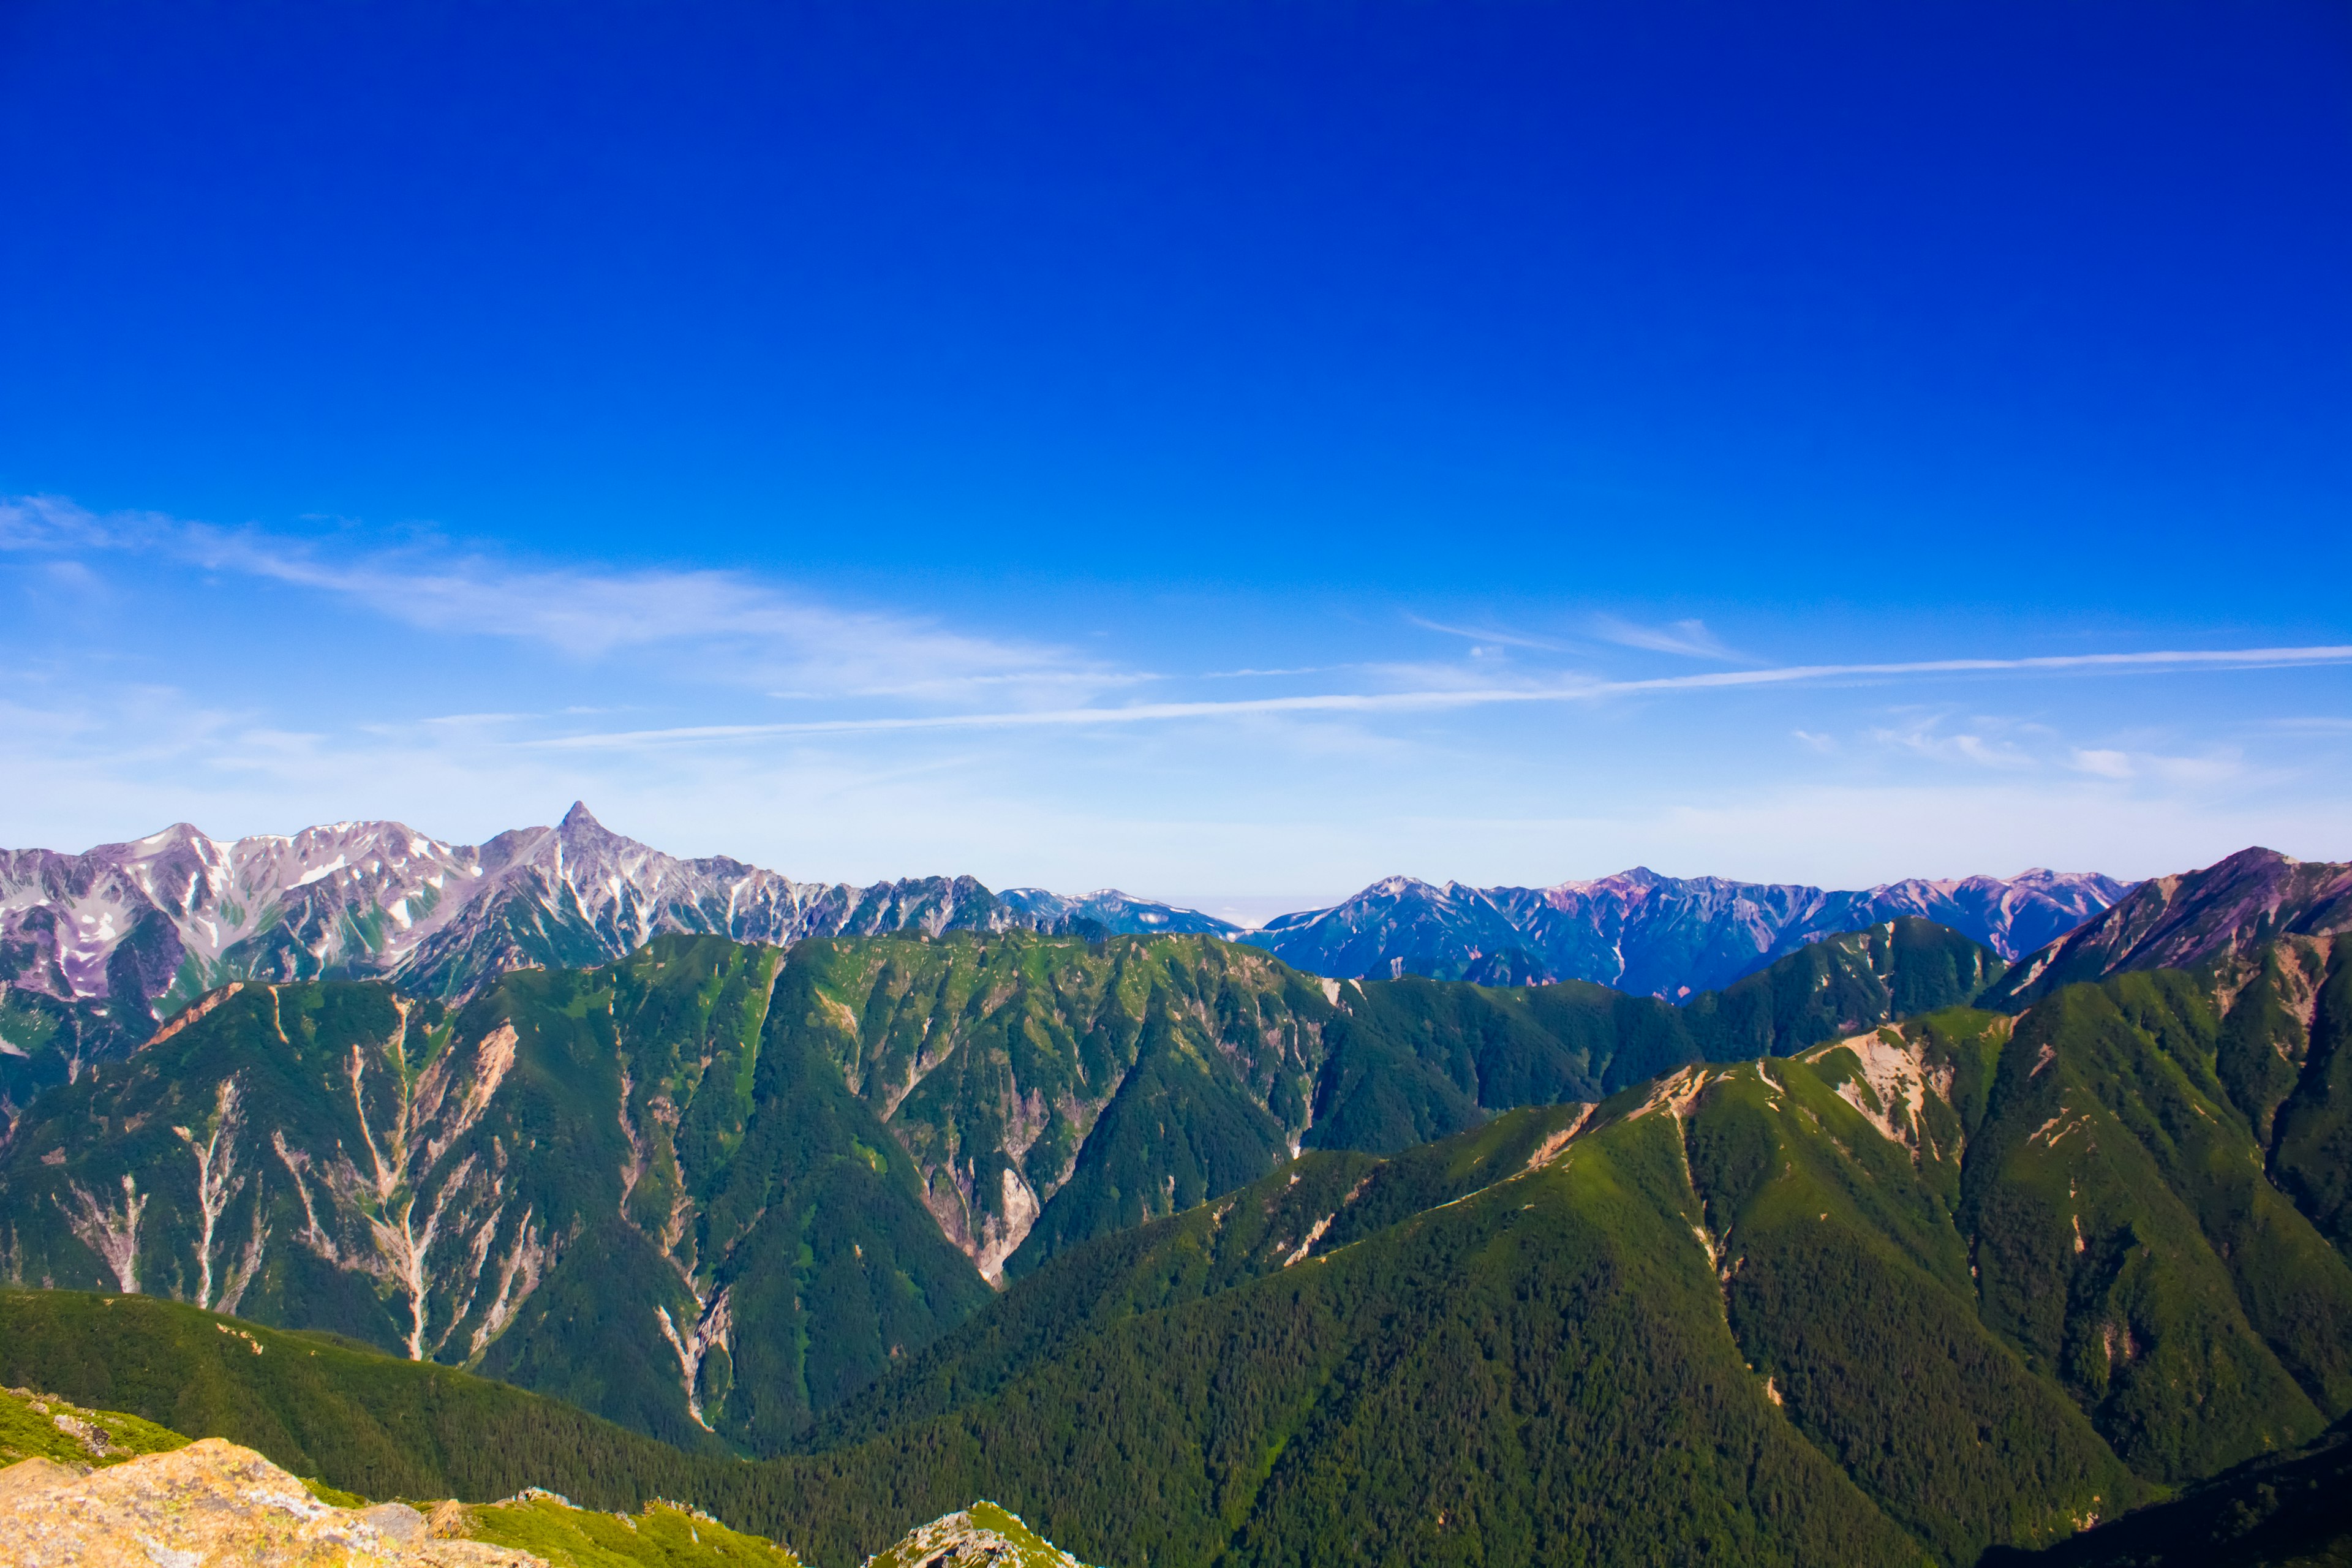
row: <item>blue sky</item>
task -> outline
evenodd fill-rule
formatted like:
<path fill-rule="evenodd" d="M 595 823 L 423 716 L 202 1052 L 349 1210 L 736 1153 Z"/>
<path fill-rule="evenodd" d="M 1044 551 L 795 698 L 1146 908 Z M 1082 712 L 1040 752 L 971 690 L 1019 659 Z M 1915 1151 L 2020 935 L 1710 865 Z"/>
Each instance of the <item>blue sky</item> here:
<path fill-rule="evenodd" d="M 1624 867 L 1851 884 L 2046 864 L 2145 876 L 2262 841 L 2299 855 L 2352 858 L 2352 15 L 2336 4 L 1806 5 L 1269 4 L 142 6 L 0 5 L 0 842 L 79 847 L 185 817 L 222 835 L 380 815 L 468 840 L 588 800 L 611 825 L 681 853 L 726 852 L 811 878 L 970 870 L 994 885 L 1120 886 L 1251 913 L 1320 900 L 1391 871 L 1526 884 Z"/>

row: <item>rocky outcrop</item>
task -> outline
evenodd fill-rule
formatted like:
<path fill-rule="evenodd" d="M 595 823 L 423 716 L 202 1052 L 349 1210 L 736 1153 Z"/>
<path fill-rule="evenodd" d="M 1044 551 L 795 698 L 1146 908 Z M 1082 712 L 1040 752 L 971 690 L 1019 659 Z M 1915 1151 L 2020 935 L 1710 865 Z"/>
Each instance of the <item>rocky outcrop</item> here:
<path fill-rule="evenodd" d="M 1077 1560 L 1035 1534 L 1016 1516 L 994 1503 L 982 1502 L 918 1528 L 888 1550 L 866 1560 L 866 1568 L 1082 1568 Z"/>
<path fill-rule="evenodd" d="M 544 1568 L 545 1560 L 518 1550 L 434 1537 L 424 1515 L 398 1504 L 348 1510 L 319 1501 L 298 1479 L 249 1449 L 216 1438 L 84 1475 L 38 1458 L 0 1471 L 0 1560 L 26 1568 Z"/>

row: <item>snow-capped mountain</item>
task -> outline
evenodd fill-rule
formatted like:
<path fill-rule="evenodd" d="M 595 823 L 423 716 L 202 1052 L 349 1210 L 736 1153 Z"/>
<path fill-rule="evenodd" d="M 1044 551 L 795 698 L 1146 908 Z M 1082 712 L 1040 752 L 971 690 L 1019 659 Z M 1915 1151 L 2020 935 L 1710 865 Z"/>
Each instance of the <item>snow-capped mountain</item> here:
<path fill-rule="evenodd" d="M 1613 876 L 1541 888 L 1484 888 L 1391 877 L 1328 909 L 1282 916 L 1240 939 L 1266 948 L 1296 967 L 1338 978 L 1421 974 L 1510 984 L 1536 979 L 1580 979 L 1675 1000 L 1725 985 L 1811 940 L 1905 915 L 1920 915 L 1969 935 L 2011 959 L 2042 947 L 2114 904 L 2127 886 L 2100 874 L 2031 870 L 2008 879 L 1979 876 L 1947 880 L 1911 879 L 1854 891 L 1704 878 L 1677 879 L 1638 868 Z"/>
<path fill-rule="evenodd" d="M 594 964 L 627 953 L 658 932 L 708 933 L 781 944 L 810 935 L 1027 924 L 971 878 L 925 878 L 857 887 L 799 881 L 725 858 L 679 859 L 609 831 L 576 804 L 558 826 L 509 830 L 478 847 L 447 843 L 394 822 L 335 823 L 285 835 L 220 841 L 182 823 L 145 838 L 69 855 L 43 850 L 0 851 L 0 1054 L 13 1054 L 6 1037 L 68 1027 L 108 1039 L 143 1035 L 161 1017 L 229 980 L 390 976 L 415 992 L 458 997 L 516 967 Z"/>

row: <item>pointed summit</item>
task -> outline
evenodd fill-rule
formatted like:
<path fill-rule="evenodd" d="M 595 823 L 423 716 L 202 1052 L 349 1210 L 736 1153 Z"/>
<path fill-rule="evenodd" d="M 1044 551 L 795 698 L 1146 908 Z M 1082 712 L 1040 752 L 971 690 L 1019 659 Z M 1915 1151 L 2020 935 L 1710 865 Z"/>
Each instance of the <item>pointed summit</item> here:
<path fill-rule="evenodd" d="M 593 815 L 583 800 L 575 800 L 559 825 L 559 831 L 568 835 L 584 830 L 603 830 L 603 826 Z"/>

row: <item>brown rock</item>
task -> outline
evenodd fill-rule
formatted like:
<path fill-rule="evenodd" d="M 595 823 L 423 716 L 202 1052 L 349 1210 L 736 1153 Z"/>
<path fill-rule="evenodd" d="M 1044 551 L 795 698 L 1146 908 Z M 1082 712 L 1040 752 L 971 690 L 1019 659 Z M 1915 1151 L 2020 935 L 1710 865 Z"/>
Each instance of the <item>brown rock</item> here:
<path fill-rule="evenodd" d="M 33 1457 L 0 1468 L 0 1505 L 25 1493 L 44 1490 L 61 1483 L 76 1479 L 85 1472 L 41 1457 Z"/>
<path fill-rule="evenodd" d="M 529 1553 L 468 1542 L 395 1538 L 361 1511 L 334 1508 L 313 1500 L 299 1481 L 251 1450 L 217 1439 L 206 1439 L 168 1453 L 151 1455 L 84 1476 L 39 1472 L 0 1499 L 0 1562 L 18 1568 L 545 1568 L 544 1561 Z M 415 1525 L 413 1509 L 407 1521 L 382 1515 L 385 1523 Z M 47 1461 L 33 1460 L 10 1468 L 10 1474 Z"/>
<path fill-rule="evenodd" d="M 468 1510 L 456 1500 L 445 1500 L 435 1506 L 426 1524 L 425 1534 L 434 1539 L 465 1539 L 472 1534 L 472 1522 Z"/>

